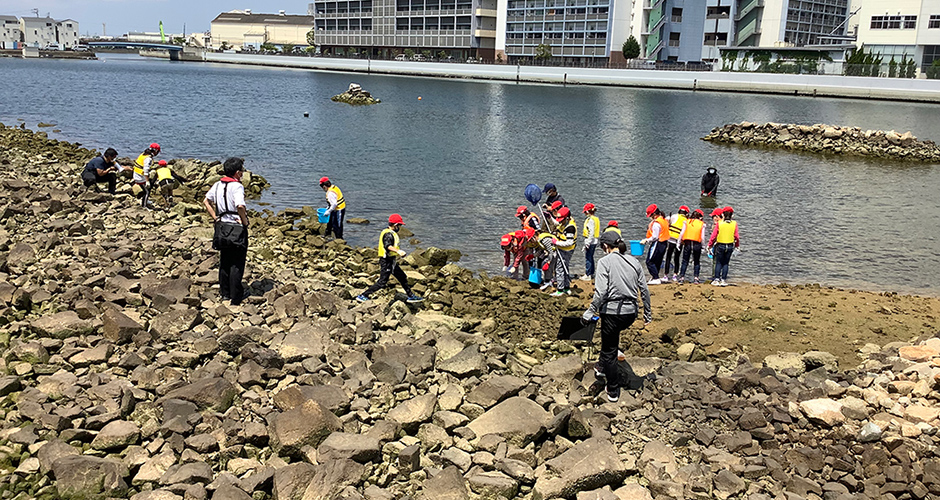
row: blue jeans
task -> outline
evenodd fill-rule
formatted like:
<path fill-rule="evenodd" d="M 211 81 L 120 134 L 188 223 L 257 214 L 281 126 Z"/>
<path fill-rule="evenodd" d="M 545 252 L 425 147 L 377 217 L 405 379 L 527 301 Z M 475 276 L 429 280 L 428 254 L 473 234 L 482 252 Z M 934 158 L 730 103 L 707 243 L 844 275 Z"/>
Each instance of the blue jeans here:
<path fill-rule="evenodd" d="M 717 279 L 726 280 L 728 273 L 730 260 L 734 249 L 734 243 L 727 243 L 725 244 L 716 244 L 714 247 L 714 259 L 716 262 L 716 269 L 715 273 Z"/>
<path fill-rule="evenodd" d="M 594 258 L 597 245 L 598 244 L 586 245 L 585 256 L 585 266 L 586 272 L 584 273 L 588 276 L 593 277 L 595 273 L 595 262 Z"/>
<path fill-rule="evenodd" d="M 338 209 L 330 213 L 329 219 L 325 235 L 334 234 L 337 239 L 343 239 L 345 209 Z"/>
<path fill-rule="evenodd" d="M 685 277 L 690 258 L 693 260 L 693 267 L 694 277 L 698 279 L 701 267 L 700 262 L 702 250 L 702 243 L 695 241 L 683 241 L 681 268 L 679 275 L 683 278 Z"/>
<path fill-rule="evenodd" d="M 650 274 L 650 279 L 659 279 L 659 270 L 662 265 L 668 242 L 655 241 L 650 244 L 646 260 L 647 268 Z"/>

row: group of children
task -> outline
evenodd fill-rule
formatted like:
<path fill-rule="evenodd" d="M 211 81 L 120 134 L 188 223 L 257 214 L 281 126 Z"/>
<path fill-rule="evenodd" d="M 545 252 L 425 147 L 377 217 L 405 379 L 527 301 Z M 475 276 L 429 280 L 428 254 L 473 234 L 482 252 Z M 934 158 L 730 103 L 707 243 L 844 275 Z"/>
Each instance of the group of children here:
<path fill-rule="evenodd" d="M 151 143 L 135 160 L 133 167 L 126 167 L 116 162 L 117 151 L 110 147 L 105 154 L 89 161 L 81 176 L 86 187 L 94 187 L 99 183 L 108 182 L 111 194 L 115 192 L 116 177 L 119 172 L 132 171 L 133 193 L 140 198 L 142 207 L 154 208 L 150 200 L 150 193 L 153 188 L 158 188 L 168 206 L 173 204 L 173 196 L 176 183 L 184 184 L 187 180 L 175 173 L 165 160 L 155 161 L 155 157 L 161 153 L 161 146 L 157 143 Z"/>
<path fill-rule="evenodd" d="M 647 206 L 646 215 L 651 219 L 646 235 L 639 243 L 649 245 L 646 252 L 646 264 L 650 277 L 648 284 L 654 285 L 672 282 L 683 283 L 691 260 L 693 275 L 692 283 L 700 283 L 701 259 L 703 248 L 715 262 L 711 285 L 726 286 L 730 258 L 740 244 L 737 223 L 733 218 L 734 210 L 730 206 L 716 209 L 710 213 L 714 224 L 708 239 L 703 209 L 691 210 L 685 205 L 680 207 L 677 214 L 668 216 L 656 205 Z M 570 294 L 571 272 L 571 261 L 577 242 L 577 227 L 570 210 L 554 189 L 554 185 L 548 184 L 557 199 L 540 207 L 538 215 L 525 206 L 517 207 L 516 216 L 520 221 L 521 229 L 502 235 L 500 244 L 504 254 L 503 271 L 514 279 L 528 279 L 532 286 L 554 287 L 553 297 Z M 594 203 L 586 203 L 582 211 L 585 215 L 581 233 L 584 239 L 585 273 L 581 280 L 592 280 L 595 272 L 595 253 L 602 232 L 613 231 L 621 235 L 618 222 L 612 219 L 602 230 Z"/>

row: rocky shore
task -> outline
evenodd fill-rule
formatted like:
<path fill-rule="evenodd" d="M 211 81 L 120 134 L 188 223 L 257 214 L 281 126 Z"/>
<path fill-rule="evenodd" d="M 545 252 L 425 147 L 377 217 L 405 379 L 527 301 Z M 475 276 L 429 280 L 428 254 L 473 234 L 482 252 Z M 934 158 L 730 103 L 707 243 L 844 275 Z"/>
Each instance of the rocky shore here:
<path fill-rule="evenodd" d="M 769 147 L 813 152 L 930 162 L 940 162 L 940 146 L 930 140 L 920 141 L 910 132 L 899 133 L 894 131 L 864 130 L 857 127 L 842 127 L 819 124 L 809 125 L 771 123 L 759 124 L 748 122 L 738 124 L 729 124 L 714 129 L 702 140 L 713 142 L 762 147 Z"/>
<path fill-rule="evenodd" d="M 247 276 L 252 296 L 237 308 L 217 301 L 217 254 L 210 249 L 211 228 L 198 201 L 218 175 L 216 165 L 187 160 L 173 162 L 191 180 L 181 202 L 166 210 L 148 211 L 136 205 L 125 187 L 115 196 L 86 191 L 76 179 L 91 151 L 24 130 L 0 128 L 0 386 L 0 499 L 369 499 L 756 499 L 939 498 L 940 339 L 935 338 L 940 310 L 935 299 L 806 287 L 654 288 L 654 325 L 635 334 L 630 350 L 631 386 L 616 404 L 590 396 L 593 372 L 584 362 L 588 352 L 552 339 L 559 317 L 582 312 L 589 291 L 558 301 L 516 282 L 476 275 L 455 265 L 456 251 L 417 249 L 406 258 L 406 272 L 429 303 L 414 310 L 389 291 L 364 305 L 350 299 L 377 274 L 375 251 L 325 240 L 312 208 L 251 213 L 252 237 Z M 833 335 L 851 352 L 835 354 L 812 349 L 823 335 Z M 873 326 L 865 331 L 838 333 L 851 316 Z M 756 356 L 765 343 L 802 351 Z M 251 175 L 248 190 L 260 194 L 265 180 Z M 748 345 L 725 344 L 726 335 Z"/>

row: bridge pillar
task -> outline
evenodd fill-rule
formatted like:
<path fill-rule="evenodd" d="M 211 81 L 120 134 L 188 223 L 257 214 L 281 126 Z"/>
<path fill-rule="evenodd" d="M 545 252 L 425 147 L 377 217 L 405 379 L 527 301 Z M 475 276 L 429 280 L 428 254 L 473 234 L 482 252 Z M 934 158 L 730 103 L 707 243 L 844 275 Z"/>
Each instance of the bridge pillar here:
<path fill-rule="evenodd" d="M 169 57 L 171 61 L 179 61 L 180 59 L 180 51 L 174 50 L 169 50 Z"/>

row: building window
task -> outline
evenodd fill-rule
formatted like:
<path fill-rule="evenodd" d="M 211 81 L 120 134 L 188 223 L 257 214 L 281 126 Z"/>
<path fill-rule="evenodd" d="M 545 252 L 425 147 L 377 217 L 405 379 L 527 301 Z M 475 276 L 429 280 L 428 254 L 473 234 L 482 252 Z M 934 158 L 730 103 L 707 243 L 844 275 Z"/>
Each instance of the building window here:
<path fill-rule="evenodd" d="M 936 29 L 940 28 L 940 15 L 930 15 L 929 21 L 928 24 L 928 29 Z"/>
<path fill-rule="evenodd" d="M 924 52 L 922 62 L 922 67 L 926 68 L 931 66 L 935 60 L 940 59 L 940 46 L 934 45 L 925 45 L 924 48 Z"/>
<path fill-rule="evenodd" d="M 903 16 L 899 15 L 889 16 L 872 16 L 871 21 L 870 29 L 875 30 L 913 29 L 915 29 L 917 16 Z"/>
<path fill-rule="evenodd" d="M 672 32 L 671 34 L 670 32 L 669 42 L 669 46 L 672 47 L 679 47 L 680 43 L 680 33 Z"/>
<path fill-rule="evenodd" d="M 682 8 L 672 8 L 671 22 L 676 23 L 681 23 L 682 21 Z"/>

